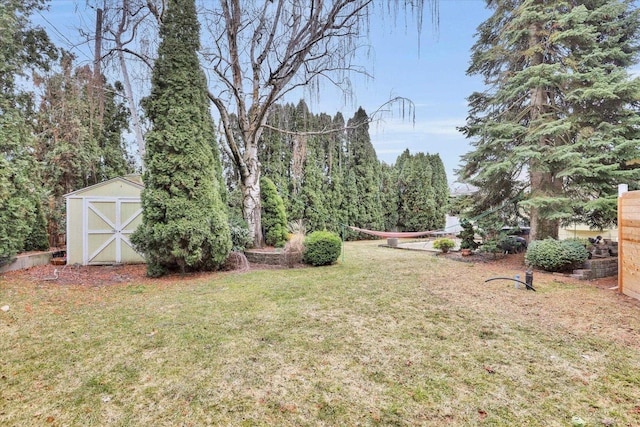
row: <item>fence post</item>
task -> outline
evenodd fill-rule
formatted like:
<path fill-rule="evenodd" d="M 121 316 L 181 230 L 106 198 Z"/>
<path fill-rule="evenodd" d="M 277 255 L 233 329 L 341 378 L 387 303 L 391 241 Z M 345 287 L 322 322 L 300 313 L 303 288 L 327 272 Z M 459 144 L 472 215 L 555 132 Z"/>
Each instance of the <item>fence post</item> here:
<path fill-rule="evenodd" d="M 617 223 L 618 227 L 618 292 L 623 294 L 623 288 L 624 284 L 623 275 L 624 270 L 623 267 L 624 262 L 623 239 L 622 214 L 623 207 L 622 198 L 625 193 L 628 192 L 628 184 L 618 184 L 618 194 L 617 213 L 618 219 Z"/>

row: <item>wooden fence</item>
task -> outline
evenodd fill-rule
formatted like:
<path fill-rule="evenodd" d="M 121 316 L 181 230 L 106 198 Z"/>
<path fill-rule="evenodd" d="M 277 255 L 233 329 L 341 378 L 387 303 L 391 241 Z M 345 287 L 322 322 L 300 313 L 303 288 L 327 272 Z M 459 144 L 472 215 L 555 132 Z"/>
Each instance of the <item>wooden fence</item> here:
<path fill-rule="evenodd" d="M 618 262 L 618 287 L 620 292 L 635 298 L 640 299 L 640 191 L 631 191 L 623 194 L 618 201 L 618 221 L 619 235 L 618 239 L 619 245 Z"/>

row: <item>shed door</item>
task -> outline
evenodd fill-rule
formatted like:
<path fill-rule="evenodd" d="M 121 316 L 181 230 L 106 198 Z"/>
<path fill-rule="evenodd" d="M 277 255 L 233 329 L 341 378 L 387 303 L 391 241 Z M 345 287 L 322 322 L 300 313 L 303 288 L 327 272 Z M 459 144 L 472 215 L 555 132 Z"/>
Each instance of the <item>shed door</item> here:
<path fill-rule="evenodd" d="M 132 247 L 129 237 L 141 222 L 141 206 L 140 199 L 134 198 L 85 198 L 83 203 L 84 221 L 84 231 L 83 260 L 85 265 L 94 264 L 106 264 L 138 261 L 142 259 Z"/>

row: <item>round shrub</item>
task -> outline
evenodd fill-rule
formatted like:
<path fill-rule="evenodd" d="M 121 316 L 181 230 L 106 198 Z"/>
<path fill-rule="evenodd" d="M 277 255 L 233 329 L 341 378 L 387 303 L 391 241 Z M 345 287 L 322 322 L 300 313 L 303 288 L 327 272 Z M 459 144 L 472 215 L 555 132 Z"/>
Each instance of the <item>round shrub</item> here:
<path fill-rule="evenodd" d="M 550 238 L 531 242 L 525 255 L 525 264 L 548 271 L 553 272 L 558 272 L 571 270 L 579 266 L 587 260 L 589 255 L 587 249 L 579 241 L 573 240 L 566 240 L 560 241 Z"/>
<path fill-rule="evenodd" d="M 303 261 L 314 266 L 320 266 L 333 264 L 338 258 L 341 252 L 341 247 L 342 243 L 340 237 L 334 233 L 323 231 L 315 231 L 305 238 L 304 243 L 304 248 Z"/>
<path fill-rule="evenodd" d="M 449 249 L 451 249 L 455 247 L 455 241 L 451 239 L 447 238 L 439 238 L 433 242 L 433 248 L 438 249 L 445 253 L 449 251 Z"/>

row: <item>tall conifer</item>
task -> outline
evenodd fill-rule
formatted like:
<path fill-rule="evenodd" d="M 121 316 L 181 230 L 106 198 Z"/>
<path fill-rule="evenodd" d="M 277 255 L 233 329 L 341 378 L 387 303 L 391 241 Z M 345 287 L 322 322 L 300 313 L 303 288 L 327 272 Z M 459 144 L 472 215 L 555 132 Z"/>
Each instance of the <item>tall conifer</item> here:
<path fill-rule="evenodd" d="M 615 222 L 616 187 L 618 183 L 638 181 L 638 171 L 627 167 L 628 161 L 638 157 L 640 118 L 637 105 L 640 94 L 640 80 L 630 78 L 627 69 L 637 61 L 639 12 L 633 1 L 593 0 L 582 2 L 527 0 L 497 0 L 487 2 L 494 11 L 493 15 L 479 27 L 468 74 L 483 76 L 489 90 L 472 94 L 469 99 L 470 118 L 462 131 L 472 140 L 473 150 L 463 157 L 462 179 L 478 187 L 476 214 L 514 199 L 524 190 L 526 197 L 519 205 L 529 213 L 532 239 L 557 237 L 559 222 L 584 221 L 598 228 Z"/>
<path fill-rule="evenodd" d="M 47 249 L 48 244 L 44 236 L 40 199 L 41 194 L 40 177 L 37 164 L 32 156 L 34 140 L 30 121 L 27 115 L 31 98 L 20 90 L 20 77 L 26 78 L 32 70 L 48 70 L 51 63 L 57 56 L 56 50 L 43 29 L 32 26 L 29 21 L 30 14 L 42 10 L 44 1 L 3 0 L 0 4 L 0 27 L 1 31 L 0 52 L 0 266 L 9 261 L 21 250 Z"/>
<path fill-rule="evenodd" d="M 348 224 L 367 229 L 380 230 L 384 224 L 382 216 L 382 201 L 380 197 L 381 180 L 380 165 L 374 148 L 371 142 L 369 132 L 369 118 L 364 109 L 359 108 L 355 113 L 353 118 L 349 120 L 347 124 L 349 129 L 347 134 L 348 146 L 346 163 L 350 173 L 353 173 L 353 177 L 349 176 L 346 182 L 352 186 L 346 189 L 346 196 L 352 205 L 353 216 L 349 220 Z"/>
<path fill-rule="evenodd" d="M 213 147 L 215 139 L 213 122 L 210 113 L 205 76 L 200 67 L 197 52 L 199 48 L 199 25 L 197 20 L 194 0 L 169 0 L 167 11 L 160 30 L 161 41 L 153 71 L 151 96 L 145 100 L 144 107 L 153 127 L 146 138 L 145 172 L 143 176 L 145 187 L 142 194 L 143 222 L 132 237 L 132 241 L 146 256 L 148 275 L 157 276 L 172 271 L 212 270 L 218 268 L 228 255 L 231 248 L 231 241 L 226 212 L 221 199 L 219 160 L 214 153 Z"/>

